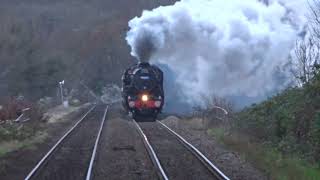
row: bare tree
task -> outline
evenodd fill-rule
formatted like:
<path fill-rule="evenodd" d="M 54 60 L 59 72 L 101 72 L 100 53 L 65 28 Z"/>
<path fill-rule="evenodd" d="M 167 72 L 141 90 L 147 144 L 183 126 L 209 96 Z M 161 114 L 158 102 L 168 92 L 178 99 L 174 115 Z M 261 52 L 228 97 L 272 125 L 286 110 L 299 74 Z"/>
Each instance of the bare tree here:
<path fill-rule="evenodd" d="M 296 59 L 297 60 L 295 69 L 293 72 L 294 75 L 301 85 L 308 83 L 314 77 L 315 69 L 316 65 L 319 64 L 320 50 L 320 44 L 316 38 L 312 36 L 308 37 L 308 38 L 301 40 L 296 43 L 295 53 Z"/>
<path fill-rule="evenodd" d="M 318 50 L 319 50 L 320 38 L 320 1 L 318 0 L 314 0 L 313 3 L 313 5 L 310 5 L 311 13 L 312 14 L 311 21 L 312 19 L 311 24 L 313 36 L 315 39 L 315 40 L 317 43 Z M 315 76 L 320 73 L 320 60 L 318 55 L 317 58 L 315 60 L 313 67 L 313 75 Z"/>
<path fill-rule="evenodd" d="M 311 16 L 310 20 L 311 19 L 310 23 L 312 36 L 314 40 L 317 44 L 318 49 L 319 51 L 320 37 L 320 1 L 318 0 L 314 0 L 312 5 L 310 5 Z M 316 61 L 315 64 L 318 65 L 320 64 L 319 56 L 317 56 L 315 60 Z"/>
<path fill-rule="evenodd" d="M 294 76 L 298 81 L 301 86 L 310 82 L 313 78 L 319 71 L 320 57 L 320 0 L 314 0 L 312 4 L 310 4 L 311 15 L 309 18 L 309 23 L 306 35 L 301 40 L 297 41 L 295 48 L 295 66 L 292 71 Z"/>
<path fill-rule="evenodd" d="M 309 4 L 311 15 L 310 13 L 309 21 L 309 25 L 310 25 L 313 36 L 314 36 L 318 39 L 320 39 L 320 26 L 319 28 L 320 22 L 320 1 L 318 0 L 313 0 L 313 2 Z"/>

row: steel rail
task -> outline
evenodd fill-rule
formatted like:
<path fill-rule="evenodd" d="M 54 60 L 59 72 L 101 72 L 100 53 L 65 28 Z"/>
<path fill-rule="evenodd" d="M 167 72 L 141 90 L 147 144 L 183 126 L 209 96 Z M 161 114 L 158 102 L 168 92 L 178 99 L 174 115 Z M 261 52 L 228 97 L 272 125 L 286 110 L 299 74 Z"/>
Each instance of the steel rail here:
<path fill-rule="evenodd" d="M 106 118 L 106 117 L 108 110 L 109 106 L 108 105 L 104 113 L 102 121 L 100 127 L 95 143 L 91 158 L 89 166 L 87 172 L 86 180 L 90 180 L 91 178 L 92 171 L 95 158 L 99 142 L 101 134 L 102 134 L 102 129 L 103 129 Z"/>
<path fill-rule="evenodd" d="M 202 153 L 195 147 L 187 141 L 181 136 L 177 133 L 171 129 L 163 123 L 157 120 L 157 123 L 161 124 L 164 127 L 179 140 L 182 144 L 186 146 L 188 150 L 195 154 L 198 159 L 205 164 L 205 165 L 209 170 L 210 172 L 214 173 L 215 177 L 216 175 L 218 179 L 225 180 L 231 180 L 220 170 Z"/>
<path fill-rule="evenodd" d="M 25 179 L 26 180 L 32 179 L 30 178 L 39 170 L 42 165 L 49 157 L 54 151 L 68 135 L 82 122 L 85 118 L 96 106 L 95 105 L 91 108 L 90 108 L 88 112 L 82 116 L 82 117 L 68 132 L 61 137 L 58 141 L 47 153 L 37 164 L 27 176 Z"/>
<path fill-rule="evenodd" d="M 133 121 L 136 126 L 138 130 L 138 131 L 142 137 L 144 144 L 153 163 L 156 167 L 157 167 L 160 178 L 164 180 L 169 180 L 169 179 L 166 174 L 156 154 L 147 137 L 144 133 L 140 126 L 139 125 L 134 119 Z"/>

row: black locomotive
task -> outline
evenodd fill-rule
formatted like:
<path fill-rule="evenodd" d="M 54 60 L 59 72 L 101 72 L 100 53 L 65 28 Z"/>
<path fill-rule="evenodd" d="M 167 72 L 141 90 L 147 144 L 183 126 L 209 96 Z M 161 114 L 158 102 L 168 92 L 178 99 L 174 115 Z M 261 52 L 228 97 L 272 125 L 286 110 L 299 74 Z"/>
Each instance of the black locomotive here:
<path fill-rule="evenodd" d="M 122 103 L 125 109 L 133 115 L 133 118 L 137 119 L 137 117 L 150 117 L 154 120 L 161 111 L 164 104 L 163 78 L 163 73 L 157 66 L 144 62 L 140 62 L 140 63 L 129 68 L 125 71 L 122 77 Z"/>

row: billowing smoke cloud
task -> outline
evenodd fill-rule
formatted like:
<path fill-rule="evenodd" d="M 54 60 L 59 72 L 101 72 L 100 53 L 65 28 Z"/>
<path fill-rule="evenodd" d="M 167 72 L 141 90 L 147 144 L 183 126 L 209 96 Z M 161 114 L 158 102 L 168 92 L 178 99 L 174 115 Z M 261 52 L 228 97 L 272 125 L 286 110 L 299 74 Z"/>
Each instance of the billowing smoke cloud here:
<path fill-rule="evenodd" d="M 127 35 L 127 41 L 132 49 L 132 55 L 143 60 L 149 59 L 153 63 L 165 65 L 174 73 L 175 77 L 165 77 L 172 82 L 179 93 L 179 97 L 189 104 L 201 106 L 203 98 L 212 95 L 227 97 L 244 97 L 260 99 L 287 86 L 291 82 L 288 58 L 298 35 L 301 30 L 301 21 L 300 16 L 296 15 L 290 4 L 286 4 L 287 0 L 277 1 L 269 1 L 265 3 L 254 0 L 183 0 L 171 6 L 160 7 L 150 11 L 144 11 L 141 17 L 136 17 L 129 22 L 130 30 Z"/>
<path fill-rule="evenodd" d="M 136 56 L 139 61 L 144 62 L 148 62 L 151 58 L 151 56 L 155 53 L 156 49 L 155 44 L 156 46 L 156 42 L 153 42 L 158 38 L 152 33 L 151 32 L 144 29 L 139 29 L 139 31 L 137 32 L 130 31 L 129 35 L 129 37 L 134 37 L 132 38 L 127 38 L 128 42 L 131 44 L 132 44 L 132 50 L 131 55 Z M 134 34 L 132 35 L 130 35 L 130 34 Z"/>

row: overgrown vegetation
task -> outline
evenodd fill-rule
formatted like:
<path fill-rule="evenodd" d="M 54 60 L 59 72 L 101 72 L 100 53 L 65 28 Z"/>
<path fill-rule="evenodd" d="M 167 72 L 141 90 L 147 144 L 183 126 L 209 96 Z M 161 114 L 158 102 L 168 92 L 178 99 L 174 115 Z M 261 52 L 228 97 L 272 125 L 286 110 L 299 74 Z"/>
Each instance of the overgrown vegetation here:
<path fill-rule="evenodd" d="M 33 145 L 33 144 L 42 142 L 46 137 L 47 136 L 42 127 L 40 126 L 43 125 L 39 123 L 40 119 L 36 120 L 33 120 L 27 123 L 17 123 L 12 121 L 8 122 L 5 123 L 0 126 L 0 157 L 4 155 L 9 152 L 20 149 L 21 148 L 25 148 Z"/>
<path fill-rule="evenodd" d="M 20 139 L 13 139 L 10 141 L 6 141 L 0 142 L 0 157 L 1 157 L 13 151 L 18 150 L 22 148 L 33 148 L 36 144 L 41 143 L 45 141 L 47 137 L 47 134 L 44 132 L 37 132 L 39 133 L 32 135 L 34 136 L 25 137 L 19 140 Z M 1 168 L 1 164 L 0 166 Z"/>
<path fill-rule="evenodd" d="M 8 98 L 2 105 L 0 111 L 0 157 L 7 153 L 18 149 L 27 147 L 31 146 L 35 143 L 40 142 L 44 140 L 46 135 L 43 132 L 40 121 L 42 116 L 42 113 L 39 105 L 33 104 L 25 100 L 21 98 Z"/>
<path fill-rule="evenodd" d="M 238 114 L 238 116 L 234 123 L 235 127 L 253 136 L 262 141 L 267 141 L 272 143 L 280 151 L 284 153 L 295 153 L 314 162 L 319 161 L 320 143 L 319 145 L 320 139 L 319 119 L 320 111 L 320 98 L 319 91 L 316 90 L 313 83 L 303 88 L 291 88 L 276 96 L 258 105 L 254 105 Z M 315 83 L 319 83 L 316 80 Z"/>
<path fill-rule="evenodd" d="M 42 143 L 46 140 L 49 135 L 51 131 L 50 129 L 53 123 L 65 123 L 64 119 L 71 119 L 80 113 L 86 110 L 88 103 L 80 107 L 78 103 L 73 106 L 71 104 L 68 109 L 62 106 L 57 106 L 53 108 L 48 113 L 47 109 L 51 107 L 51 105 L 47 106 L 40 103 L 30 107 L 30 110 L 24 112 L 22 117 L 18 122 L 14 119 L 3 121 L 0 120 L 0 158 L 8 153 L 13 151 L 27 148 L 31 148 L 35 147 L 38 143 Z M 8 108 L 14 112 L 16 112 L 16 108 Z M 14 113 L 13 117 L 17 117 Z"/>

